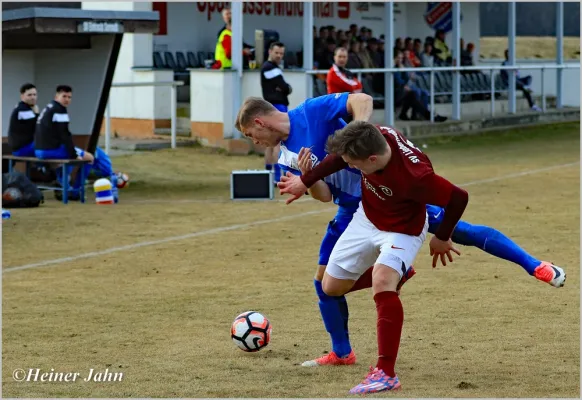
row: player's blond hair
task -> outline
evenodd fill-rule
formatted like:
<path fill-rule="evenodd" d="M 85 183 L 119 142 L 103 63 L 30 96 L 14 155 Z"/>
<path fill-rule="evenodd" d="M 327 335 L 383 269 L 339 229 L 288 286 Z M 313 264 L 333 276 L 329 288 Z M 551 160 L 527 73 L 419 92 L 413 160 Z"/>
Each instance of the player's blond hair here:
<path fill-rule="evenodd" d="M 373 155 L 379 155 L 384 153 L 387 147 L 387 143 L 380 131 L 376 126 L 368 122 L 360 121 L 352 121 L 343 128 L 335 132 L 335 134 L 329 137 L 326 144 L 326 151 L 330 154 L 337 154 L 341 156 L 345 155 L 354 160 L 364 160 Z"/>
<path fill-rule="evenodd" d="M 238 131 L 242 132 L 243 129 L 250 127 L 254 118 L 271 114 L 277 110 L 272 104 L 261 98 L 257 97 L 248 97 L 243 103 L 237 115 L 235 126 Z"/>

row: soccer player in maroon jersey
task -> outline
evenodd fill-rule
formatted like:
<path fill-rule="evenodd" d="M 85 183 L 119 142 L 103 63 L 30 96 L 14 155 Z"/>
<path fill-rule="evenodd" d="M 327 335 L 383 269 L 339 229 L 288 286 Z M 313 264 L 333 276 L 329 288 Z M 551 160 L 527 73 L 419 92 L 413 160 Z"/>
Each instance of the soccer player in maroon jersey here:
<path fill-rule="evenodd" d="M 359 169 L 362 173 L 362 201 L 352 220 L 333 249 L 322 282 L 324 292 L 331 296 L 340 296 L 363 284 L 358 280 L 369 279 L 364 273 L 373 263 L 372 285 L 377 311 L 377 333 L 379 357 L 376 367 L 371 369 L 364 381 L 351 389 L 350 393 L 361 394 L 400 389 L 400 383 L 394 369 L 400 342 L 403 320 L 403 308 L 397 293 L 397 286 L 407 268 L 411 266 L 426 237 L 428 226 L 426 204 L 433 204 L 445 208 L 445 217 L 430 243 L 430 252 L 433 257 L 433 268 L 439 257 L 446 266 L 445 256 L 452 262 L 452 252 L 460 255 L 450 238 L 468 203 L 468 193 L 435 173 L 429 158 L 393 128 L 376 126 L 368 122 L 354 121 L 328 138 L 327 145 L 328 156 L 316 167 L 302 176 L 284 176 L 279 184 L 282 193 L 292 194 L 289 203 L 300 197 L 310 187 L 321 179 L 348 166 Z"/>

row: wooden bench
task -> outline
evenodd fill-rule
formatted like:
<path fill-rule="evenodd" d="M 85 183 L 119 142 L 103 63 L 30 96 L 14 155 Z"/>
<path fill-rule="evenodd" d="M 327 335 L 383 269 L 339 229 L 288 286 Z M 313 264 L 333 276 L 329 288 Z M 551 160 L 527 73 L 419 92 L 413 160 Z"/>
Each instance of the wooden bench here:
<path fill-rule="evenodd" d="M 63 173 L 63 186 L 50 186 L 42 184 L 36 186 L 42 190 L 63 191 L 62 201 L 64 204 L 68 204 L 69 193 L 71 189 L 69 187 L 70 169 L 66 166 L 79 166 L 78 171 L 81 175 L 80 196 L 81 203 L 85 203 L 85 183 L 87 178 L 84 171 L 83 165 L 89 161 L 72 159 L 41 159 L 34 157 L 23 157 L 11 155 L 2 155 L 3 160 L 8 160 L 9 168 L 9 172 L 12 172 L 14 167 L 14 163 L 19 162 L 24 162 L 26 167 L 26 176 L 30 179 L 30 165 L 38 163 L 60 165 Z"/>

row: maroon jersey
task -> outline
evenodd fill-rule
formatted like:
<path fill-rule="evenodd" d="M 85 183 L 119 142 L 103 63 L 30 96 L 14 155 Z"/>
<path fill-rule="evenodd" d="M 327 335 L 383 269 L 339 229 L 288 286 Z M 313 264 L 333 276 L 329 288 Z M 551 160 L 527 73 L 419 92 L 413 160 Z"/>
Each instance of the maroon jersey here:
<path fill-rule="evenodd" d="M 377 126 L 391 148 L 391 158 L 383 170 L 367 175 L 362 173 L 362 202 L 364 211 L 368 219 L 380 230 L 418 236 L 422 232 L 426 219 L 426 205 L 430 204 L 445 208 L 445 216 L 435 235 L 442 240 L 448 240 L 468 203 L 468 194 L 445 179 L 435 174 L 429 158 L 393 128 Z M 318 180 L 347 166 L 339 155 L 329 155 L 316 167 L 300 178 L 308 188 Z"/>
<path fill-rule="evenodd" d="M 417 236 L 422 232 L 426 218 L 426 204 L 418 194 L 423 191 L 418 187 L 435 175 L 430 161 L 427 156 L 406 139 L 398 132 L 392 128 L 378 126 L 391 149 L 392 154 L 389 162 L 383 170 L 367 175 L 362 173 L 362 203 L 364 211 L 369 220 L 380 230 L 400 233 Z"/>

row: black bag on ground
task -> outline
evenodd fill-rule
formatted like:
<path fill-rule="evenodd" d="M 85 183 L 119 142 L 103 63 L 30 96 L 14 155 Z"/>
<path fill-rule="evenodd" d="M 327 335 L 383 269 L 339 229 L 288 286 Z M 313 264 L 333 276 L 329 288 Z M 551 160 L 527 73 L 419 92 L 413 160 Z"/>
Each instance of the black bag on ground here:
<path fill-rule="evenodd" d="M 44 197 L 42 193 L 35 184 L 30 181 L 25 175 L 16 171 L 3 174 L 2 179 L 2 207 L 7 208 L 37 207 L 44 202 Z"/>

